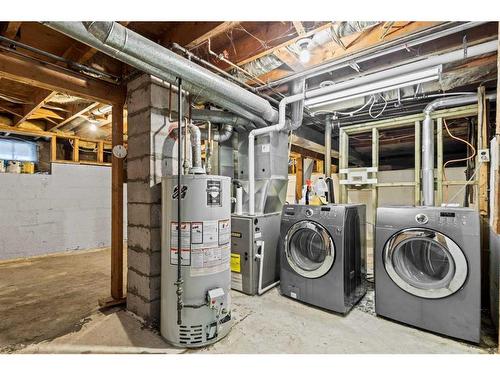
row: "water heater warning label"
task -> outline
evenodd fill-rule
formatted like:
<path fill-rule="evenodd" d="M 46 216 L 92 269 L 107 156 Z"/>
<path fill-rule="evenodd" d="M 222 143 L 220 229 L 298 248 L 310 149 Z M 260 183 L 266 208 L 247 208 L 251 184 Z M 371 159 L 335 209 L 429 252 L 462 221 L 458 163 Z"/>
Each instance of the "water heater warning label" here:
<path fill-rule="evenodd" d="M 231 233 L 230 220 L 219 220 L 218 223 L 218 233 L 219 237 L 218 242 L 219 245 L 224 245 L 229 244 L 231 236 Z"/>
<path fill-rule="evenodd" d="M 191 264 L 191 223 L 187 222 L 181 222 L 181 265 L 188 266 Z M 171 222 L 170 239 L 170 264 L 174 265 L 178 264 L 178 222 Z"/>
<path fill-rule="evenodd" d="M 191 276 L 201 276 L 213 274 L 229 269 L 230 263 L 230 249 L 228 244 L 227 246 L 207 248 L 192 249 L 191 256 Z"/>

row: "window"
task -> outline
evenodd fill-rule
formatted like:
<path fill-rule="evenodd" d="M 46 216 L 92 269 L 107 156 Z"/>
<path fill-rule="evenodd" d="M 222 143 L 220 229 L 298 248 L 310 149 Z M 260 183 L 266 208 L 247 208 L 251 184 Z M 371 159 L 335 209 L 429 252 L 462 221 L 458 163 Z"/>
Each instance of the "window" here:
<path fill-rule="evenodd" d="M 10 139 L 0 139 L 0 160 L 9 160 L 26 161 L 37 162 L 37 147 L 36 143 L 27 141 Z"/>

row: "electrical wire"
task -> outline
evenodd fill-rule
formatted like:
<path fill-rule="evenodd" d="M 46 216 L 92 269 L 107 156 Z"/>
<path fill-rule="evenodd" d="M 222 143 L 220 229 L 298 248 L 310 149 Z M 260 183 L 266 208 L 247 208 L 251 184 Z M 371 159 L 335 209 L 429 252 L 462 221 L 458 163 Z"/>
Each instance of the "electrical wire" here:
<path fill-rule="evenodd" d="M 385 110 L 388 104 L 388 102 L 384 97 L 383 95 L 379 94 L 378 94 L 385 102 L 384 106 L 383 107 L 378 114 L 374 116 L 371 112 L 374 104 L 375 104 L 375 99 L 374 101 L 370 107 L 368 113 L 373 119 L 375 119 L 382 115 L 382 114 Z"/>
<path fill-rule="evenodd" d="M 448 134 L 451 138 L 466 144 L 466 145 L 472 149 L 472 153 L 470 156 L 463 158 L 448 160 L 448 161 L 444 163 L 442 172 L 443 176 L 443 180 L 446 182 L 447 181 L 446 170 L 447 165 L 458 162 L 463 161 L 467 161 L 473 158 L 476 154 L 476 150 L 474 146 L 472 144 L 465 140 L 459 137 L 455 136 L 450 132 L 446 119 L 443 118 L 443 122 L 445 126 L 445 128 Z M 445 199 L 448 203 L 448 197 L 449 185 L 446 185 L 445 194 Z"/>

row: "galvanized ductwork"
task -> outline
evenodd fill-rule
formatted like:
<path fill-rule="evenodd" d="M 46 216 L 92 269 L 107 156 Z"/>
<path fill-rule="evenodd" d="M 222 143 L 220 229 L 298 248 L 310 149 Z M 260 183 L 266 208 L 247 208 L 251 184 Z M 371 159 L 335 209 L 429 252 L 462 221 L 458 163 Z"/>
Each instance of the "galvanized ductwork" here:
<path fill-rule="evenodd" d="M 210 139 L 219 143 L 224 142 L 230 139 L 233 133 L 233 126 L 230 124 L 223 124 L 220 130 L 218 131 L 213 129 L 211 130 Z M 202 139 L 209 139 L 209 130 L 207 129 L 200 129 Z"/>
<path fill-rule="evenodd" d="M 144 72 L 152 75 L 175 85 L 177 84 L 177 76 L 169 71 L 152 65 L 139 58 L 130 55 L 117 50 L 103 43 L 90 33 L 86 29 L 82 22 L 60 22 L 51 21 L 42 23 L 47 26 L 113 57 Z M 267 126 L 267 122 L 258 114 L 252 113 L 233 100 L 218 94 L 204 87 L 195 84 L 189 81 L 183 80 L 183 88 L 193 95 L 202 97 L 213 103 L 229 110 L 249 120 L 257 126 Z M 239 89 L 264 101 L 265 100 L 240 88 Z M 157 48 L 164 48 L 152 42 L 151 42 Z M 187 60 L 178 56 L 179 59 L 194 64 Z"/>
<path fill-rule="evenodd" d="M 248 91 L 210 71 L 186 59 L 131 30 L 115 22 L 109 21 L 101 21 L 97 22 L 84 22 L 85 28 L 101 42 L 118 51 L 125 53 L 159 69 L 163 70 L 214 93 L 227 100 L 238 104 L 245 109 L 269 122 L 275 122 L 278 118 L 278 113 L 266 100 Z"/>

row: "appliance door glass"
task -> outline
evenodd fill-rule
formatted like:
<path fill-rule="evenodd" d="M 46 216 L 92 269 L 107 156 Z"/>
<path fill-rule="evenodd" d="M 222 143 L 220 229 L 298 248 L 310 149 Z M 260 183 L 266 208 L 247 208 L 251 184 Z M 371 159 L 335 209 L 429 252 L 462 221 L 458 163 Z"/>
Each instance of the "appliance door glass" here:
<path fill-rule="evenodd" d="M 285 238 L 286 258 L 291 268 L 300 275 L 307 278 L 317 278 L 322 276 L 330 270 L 334 262 L 335 252 L 333 241 L 325 228 L 319 224 L 311 221 L 300 221 L 292 226 L 289 230 Z"/>
<path fill-rule="evenodd" d="M 391 237 L 385 246 L 383 255 L 385 268 L 392 280 L 401 288 L 409 293 L 420 297 L 432 299 L 447 297 L 460 289 L 463 285 L 467 277 L 467 262 L 463 253 L 457 244 L 448 237 L 439 232 L 433 230 L 420 228 L 410 228 L 400 231 Z"/>

